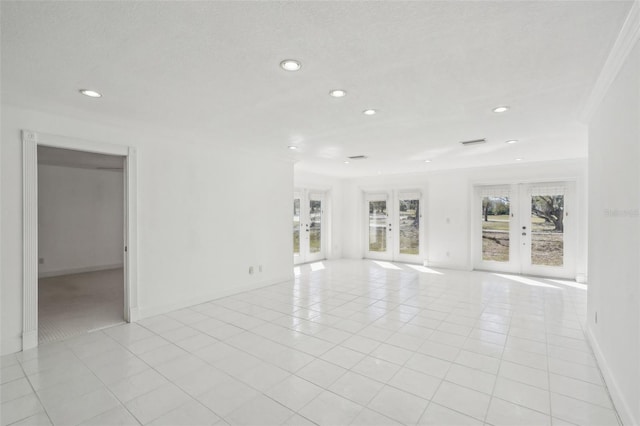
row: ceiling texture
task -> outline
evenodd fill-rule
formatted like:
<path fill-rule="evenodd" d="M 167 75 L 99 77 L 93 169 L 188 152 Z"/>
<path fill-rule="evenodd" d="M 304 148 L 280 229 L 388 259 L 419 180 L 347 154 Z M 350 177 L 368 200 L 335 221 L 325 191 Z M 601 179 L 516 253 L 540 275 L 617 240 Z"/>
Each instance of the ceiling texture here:
<path fill-rule="evenodd" d="M 380 2 L 322 1 L 96 2 L 2 2 L 2 103 L 70 116 L 88 116 L 181 132 L 222 149 L 231 146 L 260 155 L 293 159 L 297 170 L 347 177 L 509 164 L 574 158 L 587 156 L 586 128 L 578 118 L 631 6 L 631 1 L 384 1 Z M 299 60 L 303 67 L 297 72 L 284 71 L 278 64 L 288 58 Z M 82 87 L 99 91 L 104 97 L 93 100 L 77 93 Z M 484 145 L 462 146 L 459 141 L 486 138 Z M 347 90 L 344 98 L 329 97 L 331 89 Z M 344 164 L 347 156 L 364 155 L 369 158 Z M 511 108 L 501 115 L 491 111 L 501 104 Z M 367 107 L 379 111 L 375 116 L 361 114 Z"/>

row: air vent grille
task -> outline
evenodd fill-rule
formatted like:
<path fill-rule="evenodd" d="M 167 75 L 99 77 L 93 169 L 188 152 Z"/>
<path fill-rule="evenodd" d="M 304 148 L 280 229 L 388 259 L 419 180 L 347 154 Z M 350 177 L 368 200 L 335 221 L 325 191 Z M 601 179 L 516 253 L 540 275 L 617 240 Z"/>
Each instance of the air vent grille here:
<path fill-rule="evenodd" d="M 486 143 L 486 139 L 482 138 L 484 139 L 477 139 L 473 140 L 463 141 L 460 142 L 461 144 L 466 146 L 468 145 L 472 145 Z"/>

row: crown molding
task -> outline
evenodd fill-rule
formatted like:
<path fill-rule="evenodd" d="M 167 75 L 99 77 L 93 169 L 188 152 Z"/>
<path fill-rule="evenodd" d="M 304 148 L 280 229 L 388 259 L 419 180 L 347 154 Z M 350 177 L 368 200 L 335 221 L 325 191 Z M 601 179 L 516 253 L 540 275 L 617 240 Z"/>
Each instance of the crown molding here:
<path fill-rule="evenodd" d="M 632 5 L 625 21 L 594 86 L 580 115 L 580 120 L 586 123 L 588 123 L 605 96 L 624 64 L 627 58 L 640 38 L 640 0 L 635 0 Z"/>

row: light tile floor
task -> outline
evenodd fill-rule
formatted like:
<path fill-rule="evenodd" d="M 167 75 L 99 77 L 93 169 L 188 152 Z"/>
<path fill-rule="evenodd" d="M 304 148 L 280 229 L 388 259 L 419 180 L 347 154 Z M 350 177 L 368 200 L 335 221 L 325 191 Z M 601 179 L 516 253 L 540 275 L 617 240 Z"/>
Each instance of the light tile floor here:
<path fill-rule="evenodd" d="M 215 424 L 272 425 L 379 425 L 388 424 L 461 425 L 569 424 L 619 425 L 618 419 L 583 331 L 587 292 L 575 284 L 539 279 L 522 280 L 483 272 L 437 271 L 426 268 L 382 262 L 341 260 L 297 267 L 295 280 L 209 302 L 140 321 L 49 344 L 1 359 L 2 426 L 11 424 L 100 425 L 210 425 Z"/>

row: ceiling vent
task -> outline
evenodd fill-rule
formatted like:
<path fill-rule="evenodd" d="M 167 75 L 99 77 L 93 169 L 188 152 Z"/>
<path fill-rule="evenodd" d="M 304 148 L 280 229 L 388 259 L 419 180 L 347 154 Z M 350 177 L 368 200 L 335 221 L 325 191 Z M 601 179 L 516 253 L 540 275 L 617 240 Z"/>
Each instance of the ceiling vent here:
<path fill-rule="evenodd" d="M 463 141 L 460 142 L 461 144 L 466 146 L 469 145 L 474 145 L 479 144 L 486 143 L 486 139 L 482 138 L 484 139 L 477 139 L 473 140 Z"/>
<path fill-rule="evenodd" d="M 353 156 L 349 156 L 348 158 L 351 160 L 363 160 L 368 158 L 367 156 L 363 155 L 357 155 Z"/>

